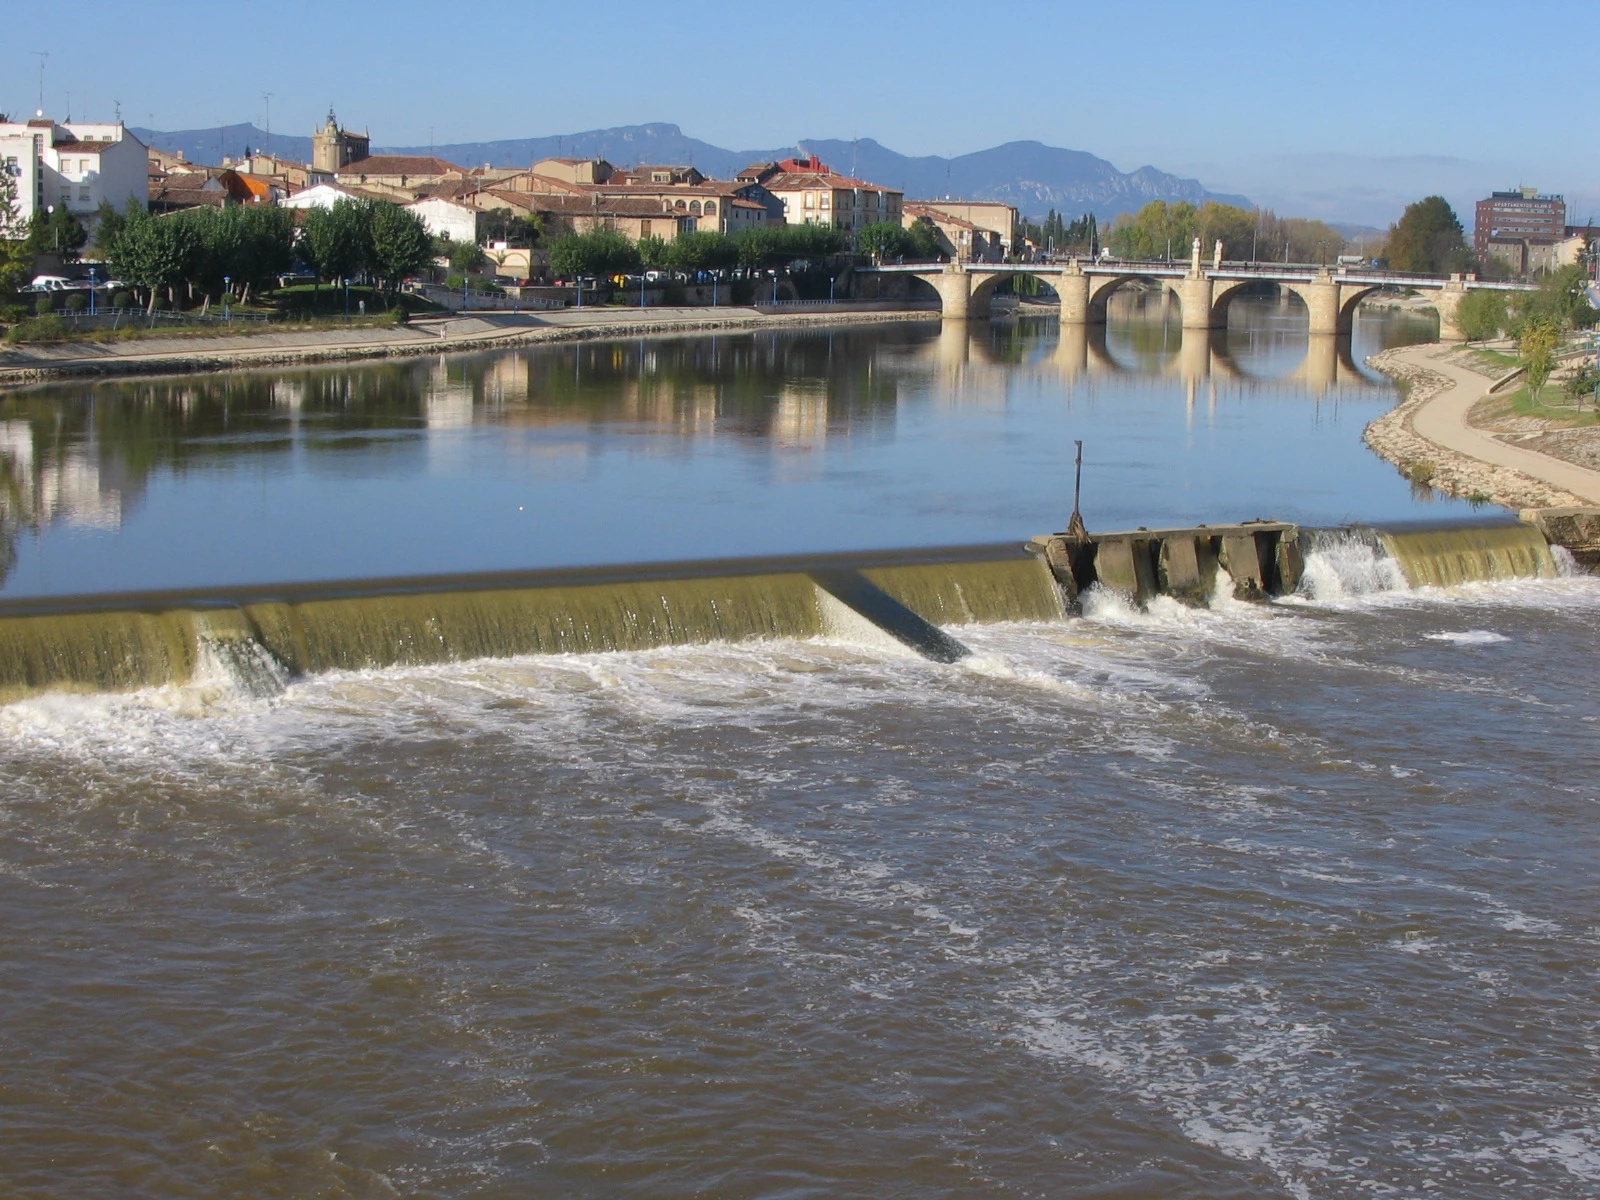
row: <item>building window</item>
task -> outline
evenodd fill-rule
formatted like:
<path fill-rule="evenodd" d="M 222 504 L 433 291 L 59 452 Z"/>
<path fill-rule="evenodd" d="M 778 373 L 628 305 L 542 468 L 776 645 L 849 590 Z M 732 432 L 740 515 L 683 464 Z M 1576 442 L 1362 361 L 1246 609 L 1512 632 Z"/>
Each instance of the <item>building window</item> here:
<path fill-rule="evenodd" d="M 689 208 L 691 212 L 698 215 L 701 211 L 701 204 L 699 200 L 694 200 L 689 203 Z"/>
<path fill-rule="evenodd" d="M 91 188 L 88 186 L 81 186 L 79 189 L 79 201 L 89 201 L 91 198 Z"/>
<path fill-rule="evenodd" d="M 715 215 L 717 211 L 717 206 L 715 201 L 705 201 L 704 212 L 708 215 Z"/>
<path fill-rule="evenodd" d="M 641 237 L 647 236 L 651 236 L 652 230 L 652 221 L 649 219 L 643 219 L 641 222 Z"/>
<path fill-rule="evenodd" d="M 820 207 L 825 210 L 830 209 L 831 203 L 831 193 L 824 193 L 821 194 Z"/>
<path fill-rule="evenodd" d="M 807 191 L 804 195 L 804 208 L 811 209 L 815 207 L 815 193 Z"/>

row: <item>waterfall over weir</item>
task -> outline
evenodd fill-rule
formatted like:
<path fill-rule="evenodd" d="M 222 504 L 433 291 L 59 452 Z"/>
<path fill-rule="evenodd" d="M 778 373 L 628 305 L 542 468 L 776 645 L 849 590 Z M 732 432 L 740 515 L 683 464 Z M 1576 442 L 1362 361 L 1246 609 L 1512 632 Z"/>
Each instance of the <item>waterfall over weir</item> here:
<path fill-rule="evenodd" d="M 46 690 L 121 691 L 220 677 L 250 695 L 273 695 L 295 675 L 525 655 L 641 650 L 660 646 L 825 635 L 894 642 L 937 661 L 954 661 L 968 651 L 942 627 L 1003 621 L 1064 619 L 1085 587 L 1100 586 L 1143 604 L 1160 595 L 1203 606 L 1219 597 L 1258 600 L 1297 593 L 1317 599 L 1500 579 L 1551 577 L 1560 571 L 1540 528 L 1508 520 L 1471 525 L 1306 529 L 1274 522 L 1101 534 L 1082 544 L 1054 535 L 1030 543 L 888 553 L 670 564 L 496 575 L 251 588 L 204 594 L 154 593 L 0 605 L 0 704 Z"/>
<path fill-rule="evenodd" d="M 926 654 L 926 642 L 947 642 L 934 657 L 964 654 L 956 640 L 907 627 L 1062 618 L 1061 595 L 1042 562 L 1014 545 L 896 553 L 678 564 L 488 576 L 248 589 L 198 595 L 144 594 L 0 607 L 0 704 L 45 690 L 123 691 L 200 679 L 217 672 L 252 694 L 268 694 L 294 675 L 524 655 L 638 650 L 668 645 L 823 635 L 838 627 L 824 615 L 842 603 L 867 606 L 866 618 L 888 635 Z"/>

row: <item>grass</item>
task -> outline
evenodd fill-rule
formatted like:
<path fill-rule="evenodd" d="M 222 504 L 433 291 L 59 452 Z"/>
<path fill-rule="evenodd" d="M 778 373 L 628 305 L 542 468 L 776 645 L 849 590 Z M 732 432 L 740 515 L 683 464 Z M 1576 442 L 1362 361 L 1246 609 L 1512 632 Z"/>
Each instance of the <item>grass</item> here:
<path fill-rule="evenodd" d="M 1530 388 L 1525 386 L 1505 396 L 1501 414 L 1536 418 L 1563 423 L 1564 427 L 1584 427 L 1600 423 L 1600 413 L 1596 410 L 1592 398 L 1587 398 L 1581 408 L 1564 393 L 1558 385 L 1546 384 L 1538 398 L 1534 397 Z"/>
<path fill-rule="evenodd" d="M 1471 352 L 1478 362 L 1487 367 L 1502 368 L 1510 368 L 1518 365 L 1518 360 L 1514 354 L 1510 354 L 1500 351 L 1484 348 L 1474 348 Z"/>
<path fill-rule="evenodd" d="M 13 325 L 4 339 L 10 344 L 115 343 L 159 339 L 205 339 L 333 329 L 390 327 L 399 324 L 396 316 L 388 311 L 364 317 L 353 316 L 347 321 L 341 317 L 319 318 L 306 317 L 287 321 L 191 326 L 177 326 L 158 324 L 153 329 L 141 324 L 133 324 L 122 328 L 76 331 L 60 320 L 34 319 Z"/>

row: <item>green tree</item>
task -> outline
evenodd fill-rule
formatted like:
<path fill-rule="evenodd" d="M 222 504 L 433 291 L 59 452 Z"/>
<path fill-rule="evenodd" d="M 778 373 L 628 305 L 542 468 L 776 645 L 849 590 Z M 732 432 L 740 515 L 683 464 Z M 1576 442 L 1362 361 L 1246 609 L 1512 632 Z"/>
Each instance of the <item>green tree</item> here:
<path fill-rule="evenodd" d="M 31 256 L 27 251 L 26 229 L 20 215 L 16 178 L 0 162 L 0 294 L 10 294 L 26 283 L 31 266 Z"/>
<path fill-rule="evenodd" d="M 886 221 L 867 225 L 857 232 L 857 249 L 881 262 L 890 262 L 912 256 L 914 248 L 911 232 L 899 223 Z"/>
<path fill-rule="evenodd" d="M 1518 359 L 1525 369 L 1527 381 L 1536 401 L 1554 368 L 1554 355 L 1561 336 L 1561 328 L 1553 320 L 1542 318 L 1529 321 L 1523 328 L 1518 340 Z"/>
<path fill-rule="evenodd" d="M 481 231 L 483 239 L 488 242 L 503 241 L 508 247 L 529 248 L 537 244 L 542 233 L 542 224 L 536 214 L 516 215 L 510 208 L 500 207 L 485 213 L 482 218 Z"/>
<path fill-rule="evenodd" d="M 365 265 L 381 287 L 396 292 L 403 280 L 428 266 L 434 258 L 432 241 L 421 218 L 417 214 L 392 203 L 380 201 L 371 205 L 368 211 L 369 223 L 368 239 L 369 257 Z"/>
<path fill-rule="evenodd" d="M 1512 324 L 1515 331 L 1532 324 L 1549 324 L 1562 331 L 1588 326 L 1594 323 L 1597 315 L 1587 296 L 1588 277 L 1581 266 L 1571 265 L 1559 269 L 1545 279 L 1535 291 L 1519 293 L 1514 304 Z"/>
<path fill-rule="evenodd" d="M 1468 292 L 1458 306 L 1455 323 L 1467 341 L 1481 341 L 1498 336 L 1507 325 L 1509 319 L 1504 292 L 1476 289 Z"/>
<path fill-rule="evenodd" d="M 645 235 L 637 241 L 636 246 L 641 266 L 650 270 L 663 270 L 669 267 L 669 244 L 661 237 L 654 235 Z"/>
<path fill-rule="evenodd" d="M 373 202 L 348 198 L 339 200 L 330 208 L 314 208 L 307 210 L 298 247 L 307 264 L 323 279 L 334 282 L 357 275 L 371 262 L 373 255 L 371 242 Z"/>
<path fill-rule="evenodd" d="M 148 295 L 148 310 L 153 312 L 160 291 L 166 289 L 170 299 L 175 286 L 190 277 L 200 248 L 193 221 L 139 213 L 130 217 L 110 249 L 110 261 L 113 272 L 119 277 L 145 290 Z"/>
<path fill-rule="evenodd" d="M 445 258 L 451 270 L 459 274 L 469 273 L 479 268 L 485 260 L 484 254 L 477 244 L 471 241 L 460 241 L 449 238 L 440 238 L 434 246 L 434 256 Z"/>
<path fill-rule="evenodd" d="M 1581 365 L 1568 376 L 1563 384 L 1563 391 L 1581 407 L 1583 399 L 1600 392 L 1600 372 L 1594 365 L 1586 363 Z"/>
<path fill-rule="evenodd" d="M 553 243 L 550 250 L 551 267 L 557 276 L 569 278 L 583 276 L 605 277 L 636 272 L 640 266 L 640 255 L 637 247 L 622 233 L 602 229 L 584 233 L 568 234 Z"/>
<path fill-rule="evenodd" d="M 733 267 L 738 261 L 738 248 L 729 236 L 713 231 L 694 231 L 680 235 L 668 247 L 667 261 L 670 269 L 692 273 Z"/>
<path fill-rule="evenodd" d="M 906 253 L 906 257 L 917 261 L 941 261 L 945 256 L 939 230 L 929 221 L 918 220 L 906 231 L 910 242 L 910 250 Z"/>
<path fill-rule="evenodd" d="M 1462 226 L 1452 208 L 1443 197 L 1434 195 L 1407 206 L 1400 219 L 1390 228 L 1382 255 L 1392 270 L 1433 274 L 1472 269 L 1473 257 L 1466 243 Z"/>
<path fill-rule="evenodd" d="M 103 259 L 108 257 L 110 248 L 125 225 L 127 218 L 124 213 L 119 212 L 109 200 L 102 200 L 97 208 L 94 226 L 93 249 Z M 137 208 L 137 201 L 130 198 L 130 207 Z"/>
<path fill-rule="evenodd" d="M 81 222 L 62 204 L 55 204 L 42 213 L 36 212 L 30 224 L 28 243 L 28 252 L 35 255 L 52 254 L 59 255 L 64 262 L 75 261 L 88 240 L 88 234 Z"/>

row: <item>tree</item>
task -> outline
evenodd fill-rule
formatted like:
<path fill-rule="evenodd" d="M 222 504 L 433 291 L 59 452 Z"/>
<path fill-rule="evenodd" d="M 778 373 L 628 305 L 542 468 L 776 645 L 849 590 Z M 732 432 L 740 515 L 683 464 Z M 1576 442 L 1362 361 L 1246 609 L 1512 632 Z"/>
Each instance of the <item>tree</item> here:
<path fill-rule="evenodd" d="M 422 220 L 417 214 L 392 203 L 380 201 L 372 204 L 368 210 L 369 227 L 368 240 L 370 256 L 366 265 L 381 287 L 395 292 L 403 280 L 426 267 L 433 260 L 433 245 Z"/>
<path fill-rule="evenodd" d="M 940 261 L 945 257 L 942 243 L 938 229 L 931 222 L 918 220 L 906 231 L 911 245 L 906 257 L 920 261 Z"/>
<path fill-rule="evenodd" d="M 492 210 L 482 216 L 481 232 L 485 241 L 504 241 L 508 247 L 529 248 L 537 244 L 542 233 L 542 224 L 535 214 L 523 216 L 514 214 L 510 208 L 503 207 Z"/>
<path fill-rule="evenodd" d="M 1508 324 L 1508 314 L 1504 292 L 1476 289 L 1468 292 L 1458 306 L 1455 319 L 1457 327 L 1468 341 L 1481 341 L 1497 336 Z"/>
<path fill-rule="evenodd" d="M 1563 383 L 1564 392 L 1581 407 L 1583 398 L 1600 392 L 1600 372 L 1595 366 L 1585 363 L 1572 372 Z"/>
<path fill-rule="evenodd" d="M 109 200 L 102 200 L 97 209 L 94 230 L 93 249 L 103 259 L 108 257 L 111 246 L 126 224 L 127 218 L 125 214 L 119 212 Z M 129 204 L 131 209 L 137 210 L 137 201 L 130 197 Z"/>
<path fill-rule="evenodd" d="M 1398 222 L 1390 228 L 1382 255 L 1392 270 L 1433 274 L 1472 269 L 1473 257 L 1466 243 L 1461 224 L 1448 202 L 1436 194 L 1407 206 Z"/>
<path fill-rule="evenodd" d="M 551 268 L 560 277 L 594 276 L 601 277 L 636 272 L 640 265 L 640 255 L 637 247 L 623 234 L 610 230 L 598 229 L 583 234 L 573 233 L 562 237 L 551 246 L 550 255 Z"/>
<path fill-rule="evenodd" d="M 434 247 L 434 256 L 445 258 L 452 272 L 463 274 L 472 272 L 484 263 L 484 253 L 473 241 L 460 241 L 449 238 L 441 238 Z"/>
<path fill-rule="evenodd" d="M 644 235 L 637 241 L 636 246 L 642 267 L 652 270 L 662 270 L 667 268 L 669 264 L 668 243 L 661 237 L 654 235 Z"/>
<path fill-rule="evenodd" d="M 24 284 L 31 268 L 31 258 L 26 249 L 26 231 L 20 215 L 15 176 L 0 162 L 0 294 L 11 293 Z"/>
<path fill-rule="evenodd" d="M 1543 323 L 1554 325 L 1560 332 L 1593 324 L 1597 315 L 1587 296 L 1588 279 L 1582 266 L 1570 265 L 1561 268 L 1544 280 L 1536 291 L 1520 293 L 1515 301 L 1512 325 L 1517 330 L 1526 325 Z"/>
<path fill-rule="evenodd" d="M 891 261 L 911 256 L 914 250 L 911 232 L 899 223 L 887 221 L 867 225 L 857 232 L 857 249 L 880 261 Z"/>
<path fill-rule="evenodd" d="M 1525 325 L 1518 340 L 1518 358 L 1524 367 L 1531 392 L 1536 400 L 1554 368 L 1554 352 L 1561 335 L 1561 329 L 1554 321 L 1547 319 L 1536 319 Z"/>
<path fill-rule="evenodd" d="M 189 277 L 199 249 L 194 222 L 173 217 L 160 217 L 139 213 L 131 215 L 110 249 L 110 260 L 113 271 L 118 277 L 148 291 L 149 311 L 153 311 L 159 291 L 165 287 L 170 295 L 176 285 Z"/>
<path fill-rule="evenodd" d="M 668 246 L 667 261 L 671 269 L 690 273 L 729 268 L 738 263 L 738 248 L 732 239 L 721 233 L 712 231 L 693 231 L 679 236 Z"/>
<path fill-rule="evenodd" d="M 348 198 L 339 200 L 329 208 L 312 208 L 307 211 L 299 246 L 301 255 L 323 280 L 336 281 L 358 275 L 372 260 L 372 202 Z"/>
<path fill-rule="evenodd" d="M 70 212 L 64 204 L 55 204 L 42 213 L 36 211 L 30 225 L 27 248 L 32 255 L 56 254 L 65 262 L 75 261 L 88 239 L 87 231 L 75 215 Z"/>

